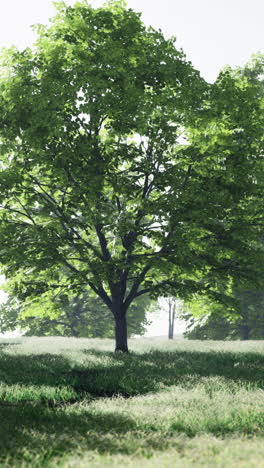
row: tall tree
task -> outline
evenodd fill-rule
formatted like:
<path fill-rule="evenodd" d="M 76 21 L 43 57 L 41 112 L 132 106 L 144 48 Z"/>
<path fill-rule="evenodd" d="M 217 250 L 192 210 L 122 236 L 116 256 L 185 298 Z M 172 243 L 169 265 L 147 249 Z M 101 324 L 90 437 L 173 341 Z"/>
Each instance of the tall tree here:
<path fill-rule="evenodd" d="M 4 53 L 0 90 L 0 138 L 1 142 L 0 217 L 1 261 L 5 275 L 13 281 L 15 294 L 25 302 L 70 290 L 76 292 L 85 285 L 104 301 L 113 314 L 115 321 L 116 350 L 127 351 L 126 313 L 135 299 L 146 293 L 156 296 L 163 293 L 186 297 L 197 291 L 218 296 L 217 282 L 228 283 L 233 275 L 246 275 L 249 270 L 245 265 L 256 251 L 254 241 L 259 234 L 259 220 L 262 215 L 259 196 L 263 186 L 262 154 L 260 150 L 259 61 L 245 71 L 226 71 L 212 88 L 205 83 L 180 51 L 176 50 L 173 39 L 165 40 L 161 32 L 146 28 L 137 13 L 123 7 L 121 2 L 111 2 L 104 8 L 94 9 L 84 0 L 71 8 L 61 3 L 49 27 L 38 26 L 39 38 L 34 49 L 21 52 L 12 49 Z M 184 134 L 188 136 L 187 145 L 180 144 L 179 137 Z M 62 268 L 68 268 L 67 276 L 61 274 Z"/>

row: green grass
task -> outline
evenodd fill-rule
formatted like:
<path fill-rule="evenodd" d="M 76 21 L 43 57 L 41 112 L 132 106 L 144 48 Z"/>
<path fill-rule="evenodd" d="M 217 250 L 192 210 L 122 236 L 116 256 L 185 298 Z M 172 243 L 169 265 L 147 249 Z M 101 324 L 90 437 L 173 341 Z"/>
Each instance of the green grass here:
<path fill-rule="evenodd" d="M 112 340 L 97 340 L 66 338 L 21 338 L 12 340 L 0 340 L 0 467 L 118 467 L 200 467 L 264 467 L 264 342 L 223 342 L 173 341 L 148 339 L 130 340 L 131 355 L 114 354 Z"/>

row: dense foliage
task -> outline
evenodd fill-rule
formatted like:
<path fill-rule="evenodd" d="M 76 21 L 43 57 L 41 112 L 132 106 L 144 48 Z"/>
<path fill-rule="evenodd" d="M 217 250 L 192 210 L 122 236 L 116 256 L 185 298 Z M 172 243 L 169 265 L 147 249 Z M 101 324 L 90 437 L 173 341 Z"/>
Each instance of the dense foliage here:
<path fill-rule="evenodd" d="M 85 0 L 71 8 L 62 3 L 57 5 L 59 12 L 48 27 L 38 26 L 39 38 L 34 48 L 20 52 L 14 48 L 4 53 L 0 86 L 0 120 L 1 164 L 0 187 L 0 225 L 1 261 L 5 275 L 13 283 L 13 293 L 30 307 L 71 290 L 74 295 L 86 285 L 107 305 L 114 315 L 116 327 L 116 349 L 127 351 L 126 313 L 135 299 L 145 293 L 154 296 L 172 294 L 178 297 L 190 297 L 195 291 L 223 301 L 225 293 L 219 293 L 219 283 L 226 292 L 233 277 L 242 281 L 251 276 L 255 258 L 260 258 L 258 242 L 263 223 L 263 112 L 261 75 L 264 65 L 259 58 L 242 70 L 225 69 L 212 87 L 206 84 L 180 51 L 175 48 L 173 39 L 166 40 L 160 31 L 146 28 L 137 13 L 123 7 L 121 2 L 111 2 L 103 8 L 93 9 Z"/>
<path fill-rule="evenodd" d="M 250 291 L 245 290 L 236 293 L 237 299 L 236 310 L 228 310 L 218 304 L 214 304 L 203 301 L 189 305 L 189 310 L 181 315 L 187 322 L 187 329 L 184 335 L 189 339 L 200 339 L 227 340 L 240 339 L 244 340 L 253 339 L 264 340 L 264 293 L 260 291 Z M 198 306 L 200 309 L 200 315 L 198 312 Z"/>

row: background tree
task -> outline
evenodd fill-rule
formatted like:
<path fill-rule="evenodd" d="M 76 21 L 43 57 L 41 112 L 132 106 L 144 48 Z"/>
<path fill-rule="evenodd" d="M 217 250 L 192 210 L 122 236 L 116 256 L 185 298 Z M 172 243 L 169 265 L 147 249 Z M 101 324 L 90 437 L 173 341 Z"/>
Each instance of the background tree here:
<path fill-rule="evenodd" d="M 183 301 L 180 300 L 172 296 L 167 296 L 169 297 L 163 297 L 159 298 L 160 300 L 157 304 L 156 310 L 160 312 L 165 310 L 166 308 L 166 310 L 168 314 L 168 336 L 169 340 L 174 338 L 174 333 L 175 319 L 184 316 L 184 308 Z"/>
<path fill-rule="evenodd" d="M 169 316 L 169 320 L 168 337 L 169 339 L 173 339 L 174 333 L 174 327 L 176 312 L 176 302 L 175 298 L 168 298 Z"/>
<path fill-rule="evenodd" d="M 254 339 L 264 339 L 264 295 L 263 291 L 244 290 L 239 292 L 235 291 L 234 296 L 236 297 L 236 301 L 232 307 L 226 307 L 218 303 L 209 302 L 205 299 L 196 300 L 186 305 L 186 309 L 181 316 L 187 323 L 187 330 L 183 335 L 189 339 L 210 339 L 214 340 L 237 339 L 243 340 Z"/>
<path fill-rule="evenodd" d="M 88 290 L 84 290 L 76 296 L 69 294 L 57 297 L 52 302 L 48 300 L 44 303 L 40 300 L 39 305 L 34 301 L 33 307 L 25 307 L 24 303 L 19 303 L 18 298 L 9 296 L 6 302 L 0 305 L 0 333 L 2 333 L 19 330 L 26 336 L 62 336 L 91 337 L 110 338 L 114 337 L 114 329 L 113 324 L 114 318 L 105 304 L 97 297 L 89 295 Z M 128 336 L 144 334 L 147 326 L 151 323 L 147 318 L 147 314 L 153 308 L 153 304 L 148 296 L 142 296 L 132 304 L 127 314 Z"/>
<path fill-rule="evenodd" d="M 155 296 L 169 293 L 181 297 L 189 297 L 196 291 L 222 300 L 217 287 L 220 280 L 228 284 L 233 276 L 245 277 L 251 274 L 250 259 L 258 254 L 255 241 L 259 235 L 262 206 L 259 200 L 263 185 L 261 134 L 260 85 L 261 65 L 260 60 L 242 71 L 226 70 L 213 87 L 207 86 L 181 52 L 175 49 L 174 40 L 165 40 L 161 32 L 145 28 L 138 14 L 124 8 L 120 2 L 111 2 L 104 8 L 94 9 L 83 0 L 71 8 L 62 3 L 58 5 L 58 14 L 48 27 L 38 26 L 39 38 L 34 49 L 21 52 L 14 49 L 4 52 L 0 87 L 1 193 L 0 228 L 1 260 L 6 278 L 12 278 L 17 297 L 26 303 L 70 290 L 74 295 L 86 285 L 104 301 L 113 314 L 115 321 L 116 350 L 127 351 L 127 335 L 126 314 L 134 300 L 144 294 Z M 184 133 L 188 136 L 187 145 L 180 144 L 178 137 Z M 62 266 L 70 272 L 66 277 L 61 274 Z"/>

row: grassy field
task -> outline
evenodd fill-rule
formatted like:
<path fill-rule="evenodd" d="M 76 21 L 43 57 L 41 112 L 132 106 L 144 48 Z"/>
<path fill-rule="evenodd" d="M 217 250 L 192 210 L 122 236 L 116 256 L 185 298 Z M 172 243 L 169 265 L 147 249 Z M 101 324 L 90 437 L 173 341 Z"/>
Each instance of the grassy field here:
<path fill-rule="evenodd" d="M 113 341 L 66 338 L 20 338 L 0 341 L 0 467 L 118 467 L 143 468 L 190 467 L 264 467 L 264 342 L 211 342 L 141 339 L 130 341 L 131 355 L 113 354 Z"/>

